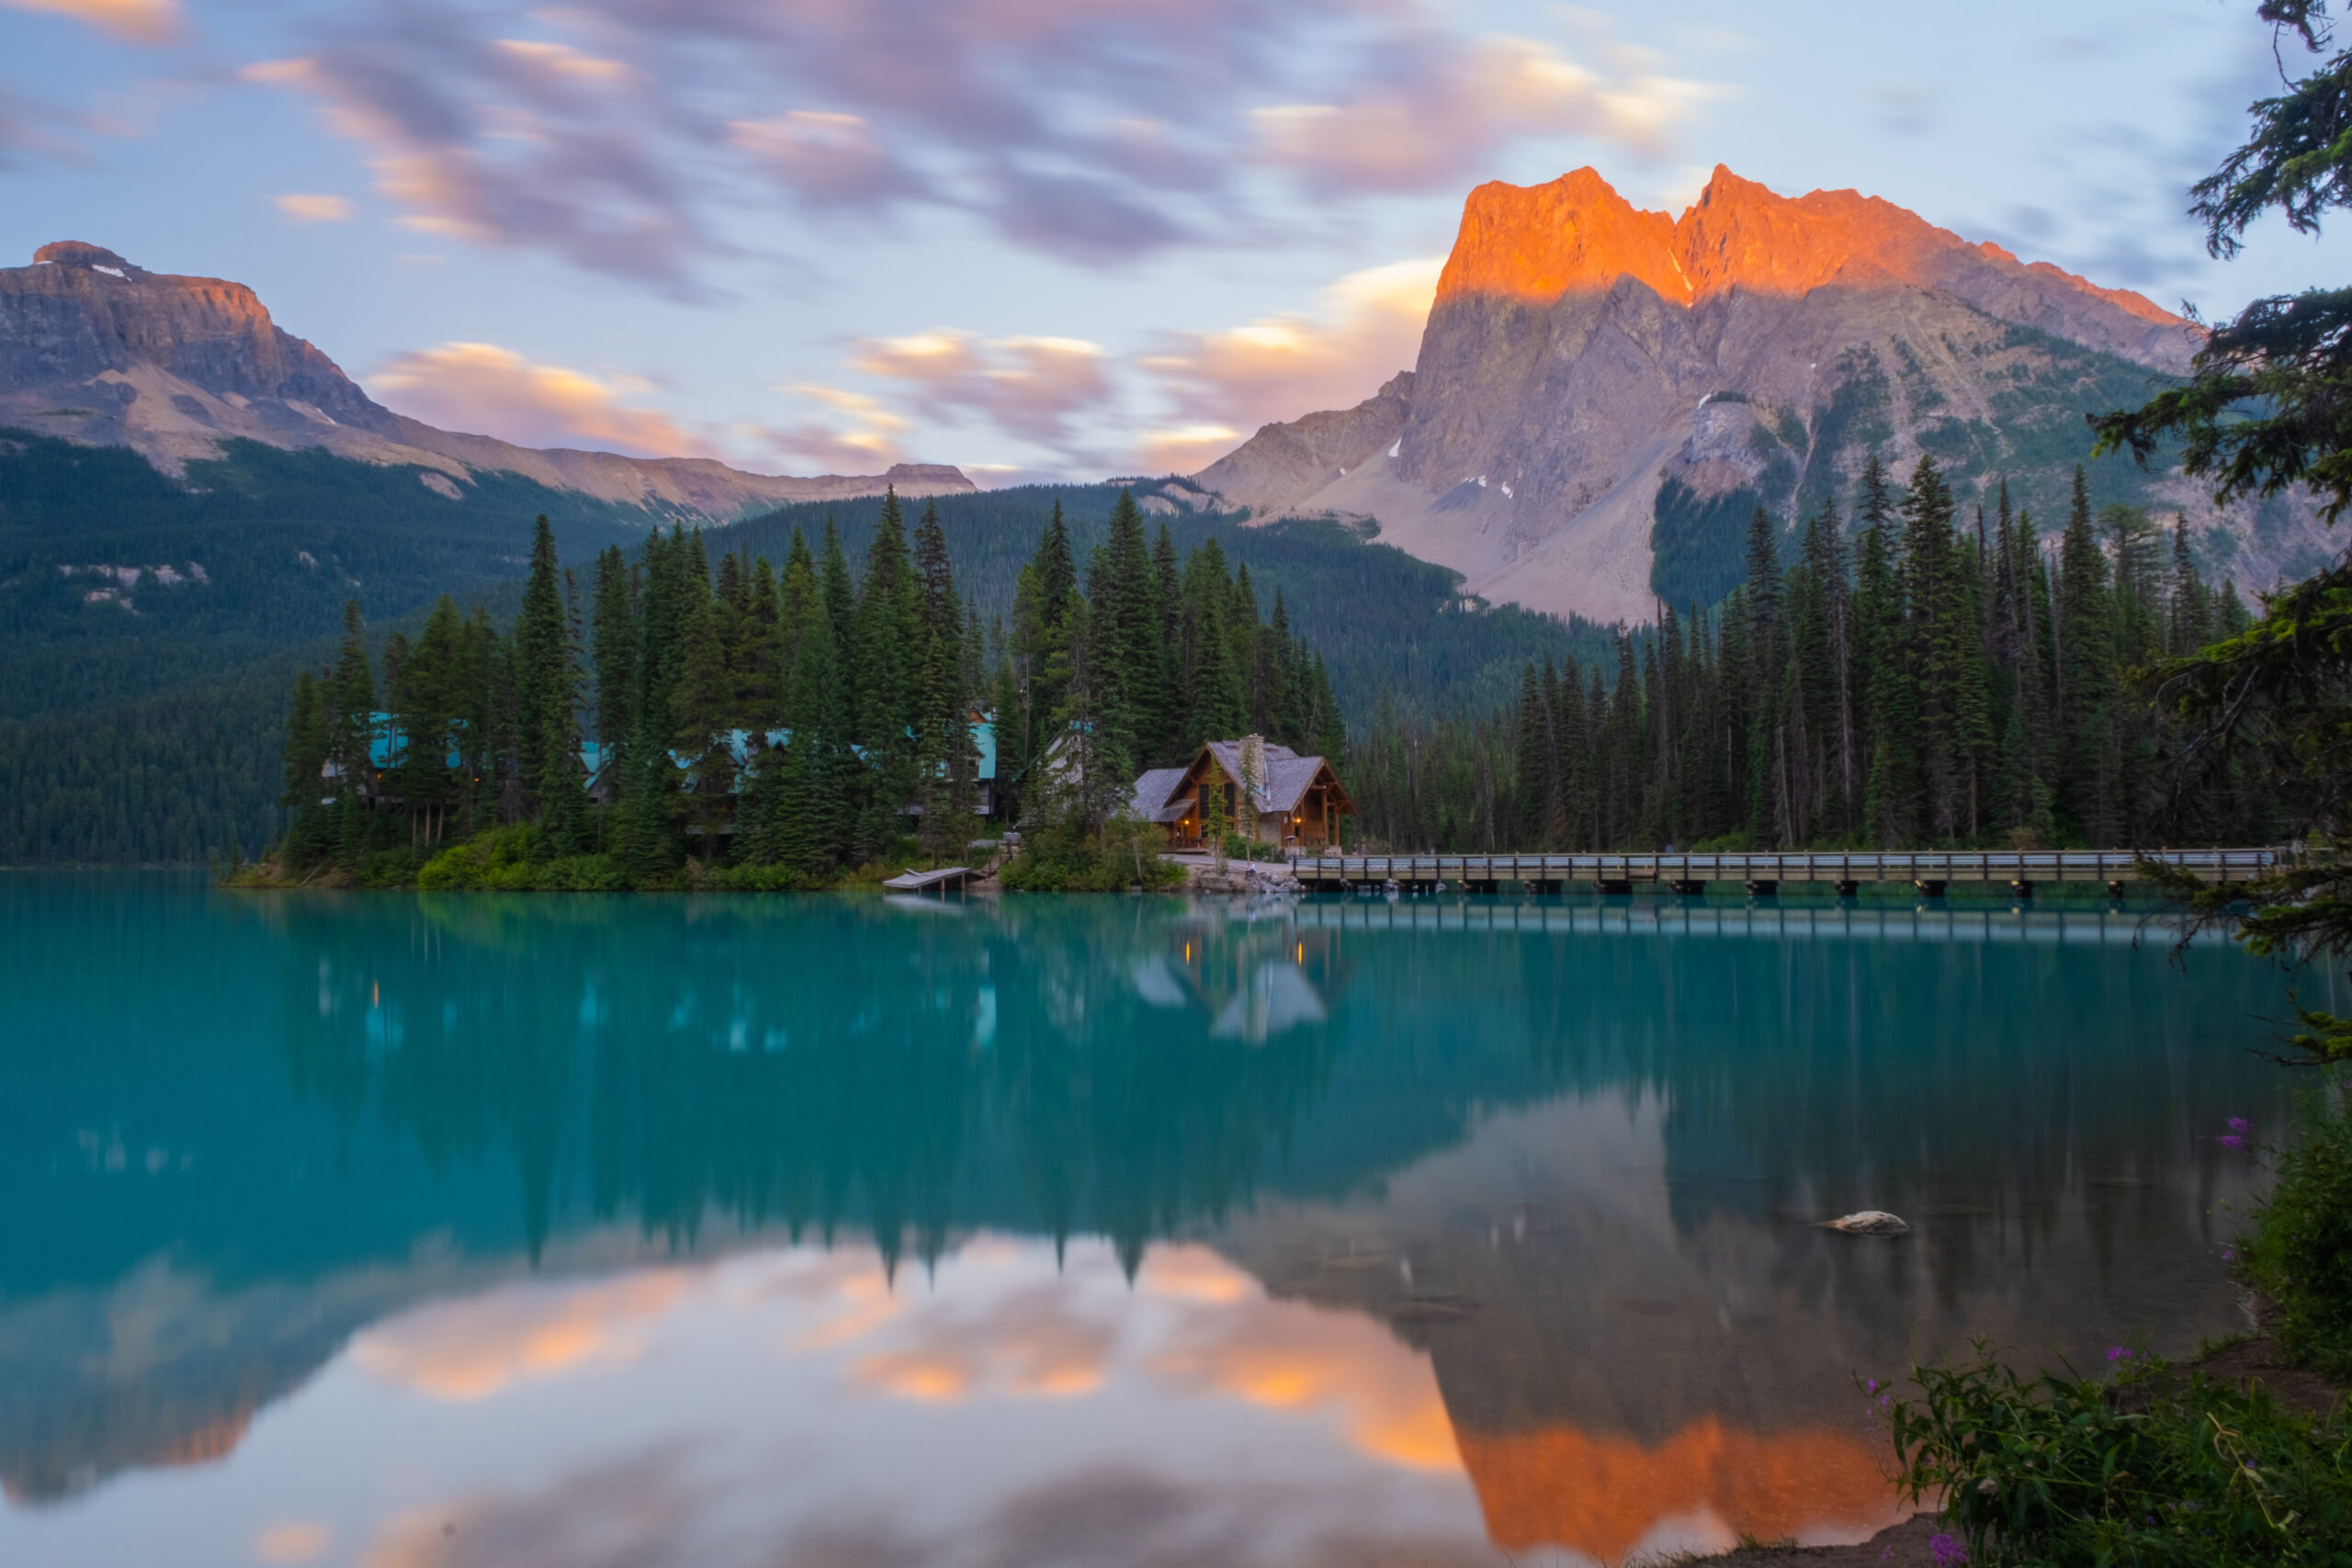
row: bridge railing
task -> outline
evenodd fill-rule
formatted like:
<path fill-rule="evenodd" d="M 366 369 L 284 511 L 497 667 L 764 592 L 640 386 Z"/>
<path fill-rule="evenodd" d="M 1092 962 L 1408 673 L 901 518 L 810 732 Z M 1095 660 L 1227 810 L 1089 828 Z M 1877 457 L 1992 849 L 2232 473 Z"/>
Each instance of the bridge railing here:
<path fill-rule="evenodd" d="M 2267 847 L 2162 851 L 1820 852 L 1733 853 L 1293 855 L 1290 864 L 1302 879 L 1351 882 L 1521 881 L 1819 883 L 1905 881 L 1937 882 L 2121 882 L 2134 879 L 2140 860 L 2154 860 L 2210 880 L 2242 880 L 2267 873 L 2293 857 L 2287 848 Z"/>

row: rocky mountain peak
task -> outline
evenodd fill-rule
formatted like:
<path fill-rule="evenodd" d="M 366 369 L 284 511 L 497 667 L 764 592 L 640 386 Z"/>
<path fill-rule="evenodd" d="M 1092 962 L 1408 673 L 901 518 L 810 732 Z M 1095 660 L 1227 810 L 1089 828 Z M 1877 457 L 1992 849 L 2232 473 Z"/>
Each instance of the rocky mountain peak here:
<path fill-rule="evenodd" d="M 876 493 L 890 483 L 910 497 L 975 489 L 959 470 L 944 465 L 901 464 L 886 475 L 797 477 L 745 473 L 707 458 L 637 458 L 606 452 L 526 449 L 486 436 L 439 430 L 379 406 L 322 350 L 279 327 L 251 287 L 226 279 L 152 273 L 101 245 L 69 239 L 42 245 L 28 266 L 0 266 L 0 427 L 20 427 L 89 444 L 130 446 L 168 473 L 217 454 L 226 439 L 243 438 L 286 447 L 317 446 L 369 463 L 418 467 L 425 492 L 459 501 L 476 470 L 500 471 L 667 516 L 689 513 L 722 522 L 780 503 Z"/>
<path fill-rule="evenodd" d="M 35 265 L 51 265 L 72 267 L 110 270 L 119 276 L 143 275 L 143 270 L 136 267 L 116 253 L 104 247 L 80 241 L 60 241 L 44 245 L 35 252 Z"/>
<path fill-rule="evenodd" d="M 1412 371 L 1363 403 L 1269 426 L 1195 478 L 1199 486 L 1264 516 L 1330 514 L 1376 520 L 1382 540 L 1463 572 L 1467 593 L 1603 621 L 1645 620 L 1658 603 L 1713 603 L 1739 572 L 1746 523 L 1758 506 L 1787 523 L 1847 494 L 1871 453 L 1901 470 L 1931 452 L 1968 501 L 2001 484 L 2043 519 L 2063 513 L 2074 463 L 2090 456 L 2085 412 L 2132 405 L 2191 364 L 2196 328 L 2145 299 L 1964 238 L 1887 200 L 1844 189 L 1786 197 L 1721 166 L 1679 217 L 1637 209 L 1590 167 L 1535 186 L 1487 183 L 1469 194 Z M 2301 519 L 2258 536 L 2244 514 L 2226 525 L 2240 582 L 2262 581 L 2316 536 Z M 2107 495 L 2184 506 L 2195 491 L 2177 473 L 2137 475 L 2111 465 L 2094 475 Z"/>
<path fill-rule="evenodd" d="M 1479 186 L 1467 198 L 1457 240 L 1437 285 L 1438 299 L 1464 295 L 1506 296 L 1547 302 L 1577 289 L 1607 290 L 1621 276 L 1634 276 L 1667 299 L 1689 300 L 1691 290 L 1674 255 L 1674 223 L 1666 214 L 1637 209 L 1589 166 L 1541 186 L 1521 187 L 1498 181 Z"/>
<path fill-rule="evenodd" d="M 2102 324 L 2094 302 L 2120 310 L 2143 326 L 2182 329 L 2188 323 L 2131 290 L 2104 288 L 2047 263 L 2028 264 L 1995 243 L 1973 244 L 1883 198 L 1838 189 L 1788 198 L 1719 164 L 1695 203 L 1677 218 L 1635 208 L 1589 166 L 1533 187 L 1491 182 L 1472 192 L 1438 290 L 1439 300 L 1464 295 L 1513 298 L 1547 304 L 1575 291 L 1607 292 L 1623 277 L 1635 278 L 1668 302 L 1692 306 L 1732 290 L 1796 296 L 1830 284 L 1860 288 L 1910 287 L 1955 292 L 2004 319 L 2025 321 L 2074 338 Z M 2142 326 L 2098 345 L 2133 357 L 2186 363 L 2186 338 L 2174 332 L 2163 344 L 2136 344 Z M 2067 315 L 2074 304 L 2089 308 L 2080 321 L 2031 320 Z"/>

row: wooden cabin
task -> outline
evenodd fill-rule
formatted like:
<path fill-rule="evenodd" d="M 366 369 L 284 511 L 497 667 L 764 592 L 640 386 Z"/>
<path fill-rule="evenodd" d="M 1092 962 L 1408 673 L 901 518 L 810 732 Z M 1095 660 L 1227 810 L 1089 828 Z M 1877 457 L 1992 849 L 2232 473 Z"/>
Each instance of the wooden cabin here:
<path fill-rule="evenodd" d="M 1136 782 L 1133 806 L 1136 814 L 1165 827 L 1170 850 L 1194 850 L 1226 831 L 1238 831 L 1257 841 L 1276 843 L 1285 850 L 1317 851 L 1338 843 L 1340 818 L 1356 814 L 1353 803 L 1327 759 L 1303 755 L 1253 735 L 1236 740 L 1206 742 L 1185 767 L 1151 770 Z"/>

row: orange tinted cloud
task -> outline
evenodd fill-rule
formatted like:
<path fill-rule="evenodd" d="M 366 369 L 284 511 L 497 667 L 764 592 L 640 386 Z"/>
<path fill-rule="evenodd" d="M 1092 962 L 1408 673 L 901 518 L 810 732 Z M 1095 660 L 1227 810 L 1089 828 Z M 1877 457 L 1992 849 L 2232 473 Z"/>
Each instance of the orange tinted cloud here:
<path fill-rule="evenodd" d="M 526 446 L 606 447 L 639 456 L 715 456 L 708 444 L 657 411 L 626 406 L 616 386 L 584 371 L 535 362 L 498 344 L 453 342 L 398 355 L 368 378 L 371 391 L 399 411 L 445 428 L 486 434 Z"/>
<path fill-rule="evenodd" d="M 178 32 L 179 10 L 176 0 L 0 0 L 4 4 L 21 10 L 53 13 L 74 18 L 124 40 L 145 44 L 167 42 Z"/>
<path fill-rule="evenodd" d="M 1461 1468 L 1452 1425 L 1429 1359 L 1396 1338 L 1386 1325 L 1358 1314 L 1266 1299 L 1244 1302 L 1211 1300 L 1215 1304 L 1189 1323 L 1150 1363 L 1155 1374 L 1279 1411 L 1329 1415 L 1358 1450 L 1392 1464 L 1415 1470 L 1451 1471 Z"/>
<path fill-rule="evenodd" d="M 1398 262 L 1349 275 L 1326 288 L 1318 312 L 1272 316 L 1223 332 L 1182 335 L 1140 363 L 1165 386 L 1175 410 L 1190 423 L 1147 433 L 1143 443 L 1149 471 L 1194 471 L 1225 454 L 1258 426 L 1324 409 L 1347 408 L 1373 395 L 1386 379 L 1415 364 L 1442 260 L 1431 257 Z"/>
<path fill-rule="evenodd" d="M 934 1307 L 905 1323 L 893 1345 L 862 1359 L 852 1369 L 852 1380 L 863 1387 L 904 1398 L 947 1401 L 989 1393 L 1023 1397 L 1067 1397 L 1090 1393 L 1102 1386 L 1114 1333 L 1111 1325 L 1074 1311 L 1069 1299 L 1057 1285 L 1019 1290 L 974 1315 Z"/>
<path fill-rule="evenodd" d="M 271 1564 L 305 1564 L 317 1561 L 324 1554 L 332 1541 L 334 1532 L 326 1526 L 313 1521 L 289 1520 L 277 1522 L 265 1527 L 256 1538 L 253 1553 L 262 1562 Z"/>
<path fill-rule="evenodd" d="M 1339 101 L 1267 106 L 1253 111 L 1260 160 L 1296 169 L 1313 183 L 1351 189 L 1414 190 L 1464 175 L 1487 150 L 1527 135 L 1595 136 L 1644 155 L 1662 152 L 1669 131 L 1708 94 L 1702 85 L 1661 74 L 1648 54 L 1601 41 L 1599 69 L 1565 56 L 1544 43 L 1505 34 L 1448 42 L 1416 73 L 1366 83 L 1359 95 Z"/>
<path fill-rule="evenodd" d="M 412 1313 L 357 1337 L 350 1351 L 355 1362 L 376 1376 L 439 1400 L 468 1402 L 491 1396 L 521 1381 L 554 1377 L 594 1361 L 628 1359 L 635 1354 L 643 1330 L 679 1300 L 689 1276 L 679 1270 L 637 1271 L 604 1283 L 580 1287 L 517 1289 Z"/>
<path fill-rule="evenodd" d="M 289 193 L 275 197 L 274 204 L 281 214 L 298 223 L 338 222 L 349 220 L 353 213 L 352 203 L 345 197 L 324 194 Z"/>

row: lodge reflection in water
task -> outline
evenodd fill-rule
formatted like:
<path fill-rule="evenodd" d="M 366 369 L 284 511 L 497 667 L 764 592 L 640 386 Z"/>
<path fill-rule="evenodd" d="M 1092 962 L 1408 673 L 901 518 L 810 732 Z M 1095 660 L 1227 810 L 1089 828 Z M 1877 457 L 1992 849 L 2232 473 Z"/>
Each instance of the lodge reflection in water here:
<path fill-rule="evenodd" d="M 1860 913 L 1708 911 L 1667 930 L 1612 905 L 1309 904 L 1259 918 L 1153 900 L 1012 900 L 905 910 L 855 900 L 295 899 L 227 907 L 197 894 L 130 919 L 208 923 L 175 990 L 172 1028 L 198 1049 L 159 1053 L 141 1017 L 85 1029 L 86 1055 L 40 1063 L 12 1135 L 42 1142 L 44 1221 L 0 1254 L 0 1331 L 12 1360 L 0 1471 L 18 1500 L 61 1497 L 110 1472 L 223 1451 L 258 1404 L 285 1396 L 345 1348 L 359 1369 L 453 1396 L 513 1375 L 499 1359 L 417 1357 L 467 1304 L 518 1313 L 514 1292 L 596 1291 L 537 1342 L 547 1365 L 615 1314 L 653 1326 L 685 1310 L 696 1269 L 787 1242 L 873 1253 L 877 1291 L 913 1260 L 944 1279 L 976 1235 L 1035 1236 L 1045 1260 L 1104 1236 L 1120 1274 L 1142 1281 L 1162 1257 L 1222 1260 L 1228 1300 L 1143 1359 L 1270 1410 L 1342 1405 L 1349 1443 L 1384 1462 L 1465 1473 L 1493 1543 L 1614 1558 L 1686 1517 L 1765 1535 L 1867 1529 L 1888 1505 L 1849 1377 L 1982 1331 L 2079 1356 L 2130 1333 L 2191 1343 L 2232 1310 L 2214 1257 L 2244 1167 L 2199 1130 L 2276 1092 L 2227 1042 L 2261 1039 L 2277 977 L 2227 952 L 2199 953 L 2186 977 L 2131 944 L 2132 917 L 1959 914 Z M 999 1392 L 1101 1400 L 1107 1331 L 1069 1319 L 1043 1273 L 980 1360 L 873 1349 L 851 1386 L 895 1401 Z M 1807 1223 L 1862 1204 L 1898 1208 L 1920 1224 L 1909 1243 L 1864 1248 Z M 127 1303 L 153 1315 L 141 1363 L 112 1353 Z M 275 1021 L 261 1025 L 247 994 L 257 964 L 275 976 Z"/>

